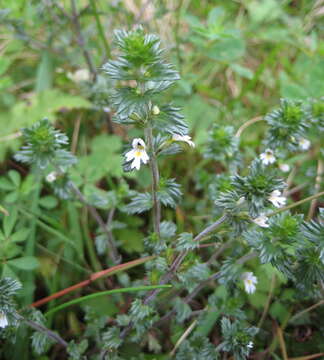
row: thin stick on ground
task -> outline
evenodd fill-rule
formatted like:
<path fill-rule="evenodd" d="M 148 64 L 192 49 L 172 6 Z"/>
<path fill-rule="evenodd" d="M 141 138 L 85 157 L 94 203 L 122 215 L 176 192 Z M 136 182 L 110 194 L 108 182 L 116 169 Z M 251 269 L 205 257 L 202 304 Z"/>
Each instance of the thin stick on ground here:
<path fill-rule="evenodd" d="M 257 116 L 257 117 L 251 119 L 246 122 L 242 125 L 240 127 L 236 133 L 235 136 L 239 138 L 245 129 L 251 125 L 257 122 L 262 121 L 265 119 L 261 116 Z"/>
<path fill-rule="evenodd" d="M 170 357 L 172 357 L 174 356 L 176 351 L 180 346 L 184 340 L 188 337 L 193 330 L 197 323 L 197 320 L 194 320 L 192 323 L 185 331 L 179 339 L 170 353 Z"/>

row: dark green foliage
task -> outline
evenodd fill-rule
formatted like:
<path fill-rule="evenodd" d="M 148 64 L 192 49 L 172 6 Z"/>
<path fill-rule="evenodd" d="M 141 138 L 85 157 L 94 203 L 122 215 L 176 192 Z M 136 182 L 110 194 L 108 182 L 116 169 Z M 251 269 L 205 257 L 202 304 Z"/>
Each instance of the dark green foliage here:
<path fill-rule="evenodd" d="M 181 234 L 180 234 L 177 240 L 176 249 L 179 251 L 188 250 L 192 250 L 198 247 L 200 242 L 194 241 L 193 236 L 191 233 L 183 233 Z"/>
<path fill-rule="evenodd" d="M 53 339 L 49 338 L 47 334 L 37 331 L 35 331 L 32 336 L 32 347 L 34 351 L 37 355 L 40 355 L 46 353 L 54 343 Z M 43 315 L 40 311 L 32 309 L 30 317 L 29 318 L 38 324 L 46 327 L 46 321 Z"/>
<path fill-rule="evenodd" d="M 18 317 L 16 310 L 16 304 L 13 298 L 16 294 L 19 289 L 21 289 L 21 284 L 16 280 L 8 277 L 4 277 L 0 279 L 0 310 L 7 318 L 10 325 L 17 325 Z"/>
<path fill-rule="evenodd" d="M 86 356 L 84 354 L 88 347 L 88 342 L 87 340 L 83 340 L 79 343 L 76 343 L 73 339 L 69 344 L 67 350 L 67 351 L 69 355 L 69 360 L 85 360 L 86 358 Z"/>
<path fill-rule="evenodd" d="M 301 138 L 305 138 L 307 129 L 309 125 L 307 121 L 307 117 L 303 107 L 303 103 L 300 101 L 294 101 L 286 99 L 281 99 L 281 104 L 280 108 L 273 111 L 265 116 L 265 120 L 268 122 L 269 128 L 266 139 L 267 146 L 275 151 L 279 148 L 285 148 L 291 151 L 297 151 L 299 146 L 299 141 Z"/>
<path fill-rule="evenodd" d="M 235 360 L 245 360 L 250 353 L 253 346 L 252 340 L 258 331 L 258 329 L 254 327 L 243 327 L 242 323 L 238 321 L 231 322 L 227 317 L 223 317 L 221 321 L 222 334 L 224 341 L 216 349 L 220 350 L 233 353 Z"/>
<path fill-rule="evenodd" d="M 152 199 L 151 194 L 146 192 L 147 193 L 138 193 L 134 195 L 131 201 L 124 209 L 127 213 L 132 214 L 141 213 L 150 210 L 152 207 Z"/>
<path fill-rule="evenodd" d="M 180 112 L 180 108 L 172 106 L 173 105 L 170 104 L 159 107 L 160 113 L 154 116 L 154 126 L 156 130 L 170 134 L 175 134 L 184 135 L 188 133 L 188 126 L 184 120 L 183 116 Z"/>
<path fill-rule="evenodd" d="M 208 338 L 195 335 L 190 338 L 189 340 L 185 340 L 181 345 L 178 350 L 176 356 L 176 360 L 202 360 L 200 359 L 209 360 L 217 360 L 219 357 L 219 352 L 216 350 L 214 345 L 210 342 Z"/>
<path fill-rule="evenodd" d="M 306 115 L 308 120 L 312 122 L 316 130 L 317 126 L 321 131 L 324 131 L 324 99 L 322 98 L 317 100 L 315 99 L 311 100 L 306 106 Z"/>
<path fill-rule="evenodd" d="M 278 178 L 276 173 L 268 167 L 264 166 L 259 159 L 253 161 L 249 169 L 249 172 L 247 176 L 235 175 L 232 179 L 232 184 L 233 188 L 240 197 L 244 197 L 248 204 L 249 212 L 252 217 L 257 217 L 261 213 L 263 208 L 270 205 L 268 198 L 273 190 L 284 190 L 285 184 L 283 180 Z"/>
<path fill-rule="evenodd" d="M 169 206 L 174 208 L 177 204 L 182 194 L 181 190 L 180 189 L 180 185 L 175 182 L 175 179 L 165 179 L 161 178 L 159 184 L 159 189 L 157 194 L 158 198 L 164 206 Z"/>
<path fill-rule="evenodd" d="M 116 327 L 111 327 L 110 329 L 102 334 L 102 338 L 104 343 L 105 348 L 109 349 L 107 350 L 113 349 L 117 349 L 122 344 L 122 340 L 120 337 L 120 329 Z"/>
<path fill-rule="evenodd" d="M 176 321 L 180 323 L 182 323 L 187 319 L 189 318 L 192 312 L 192 311 L 189 305 L 181 300 L 179 297 L 177 297 L 174 302 L 174 309 L 176 313 Z"/>
<path fill-rule="evenodd" d="M 223 126 L 215 124 L 210 132 L 209 137 L 207 141 L 206 148 L 204 155 L 207 159 L 208 158 L 221 161 L 225 164 L 230 163 L 238 159 L 238 147 L 239 139 L 234 136 L 234 128 L 231 126 Z"/>
<path fill-rule="evenodd" d="M 57 166 L 64 168 L 68 167 L 75 163 L 76 161 L 75 157 L 69 152 L 63 149 L 62 147 L 68 144 L 68 139 L 66 135 L 57 130 L 56 131 L 46 118 L 34 124 L 31 128 L 26 128 L 22 130 L 24 140 L 26 144 L 15 156 L 16 160 L 24 163 L 33 164 L 37 167 L 43 170 L 51 164 Z"/>

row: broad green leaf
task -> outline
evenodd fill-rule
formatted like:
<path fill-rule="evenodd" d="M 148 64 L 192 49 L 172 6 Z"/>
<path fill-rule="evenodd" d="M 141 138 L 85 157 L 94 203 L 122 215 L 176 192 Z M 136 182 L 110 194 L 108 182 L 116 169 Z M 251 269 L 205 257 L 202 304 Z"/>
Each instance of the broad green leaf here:
<path fill-rule="evenodd" d="M 10 240 L 13 242 L 22 242 L 26 240 L 30 232 L 30 229 L 26 228 L 21 228 L 10 236 Z"/>
<path fill-rule="evenodd" d="M 4 218 L 3 224 L 3 228 L 5 236 L 8 237 L 9 237 L 12 232 L 12 231 L 17 220 L 17 210 L 16 208 L 12 208 L 10 211 L 10 215 Z"/>
<path fill-rule="evenodd" d="M 11 266 L 12 266 L 21 270 L 32 270 L 36 269 L 39 265 L 39 263 L 37 259 L 35 257 L 31 256 L 27 256 L 23 257 L 11 260 L 6 263 Z"/>
<path fill-rule="evenodd" d="M 53 63 L 52 54 L 45 50 L 41 56 L 41 60 L 38 66 L 37 71 L 35 90 L 37 92 L 39 92 L 50 89 L 52 87 L 53 77 Z"/>

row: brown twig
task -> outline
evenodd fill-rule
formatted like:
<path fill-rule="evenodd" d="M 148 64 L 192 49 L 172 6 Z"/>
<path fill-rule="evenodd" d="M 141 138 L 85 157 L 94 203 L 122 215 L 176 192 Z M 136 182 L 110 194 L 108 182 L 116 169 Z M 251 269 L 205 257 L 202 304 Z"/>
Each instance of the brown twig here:
<path fill-rule="evenodd" d="M 261 116 L 257 116 L 257 117 L 251 119 L 246 122 L 240 126 L 240 127 L 236 133 L 235 136 L 239 138 L 244 130 L 251 125 L 257 122 L 264 120 L 265 119 Z"/>
<path fill-rule="evenodd" d="M 136 266 L 153 259 L 155 256 L 150 256 L 148 257 L 142 258 L 125 263 L 117 265 L 101 271 L 94 273 L 87 279 L 83 281 L 72 286 L 66 288 L 51 295 L 41 299 L 31 304 L 32 307 L 38 307 L 42 305 L 47 303 L 52 300 L 63 296 L 73 291 L 83 287 L 87 286 L 96 280 L 104 276 L 110 276 L 122 270 L 125 270 L 132 267 Z"/>

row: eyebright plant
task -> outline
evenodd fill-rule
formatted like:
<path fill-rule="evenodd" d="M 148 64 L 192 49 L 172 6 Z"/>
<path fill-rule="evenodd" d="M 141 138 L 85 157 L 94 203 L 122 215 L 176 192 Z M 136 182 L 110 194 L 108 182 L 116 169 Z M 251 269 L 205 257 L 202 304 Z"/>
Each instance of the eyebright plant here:
<path fill-rule="evenodd" d="M 153 255 L 145 265 L 145 277 L 134 281 L 127 276 L 118 278 L 119 286 L 133 286 L 154 285 L 155 289 L 148 293 L 143 291 L 124 304 L 122 313 L 108 316 L 84 306 L 86 329 L 79 339 L 67 341 L 46 328 L 47 321 L 39 311 L 17 311 L 13 298 L 19 287 L 14 279 L 2 279 L 0 285 L 0 335 L 8 339 L 10 330 L 27 324 L 38 332 L 33 335 L 32 345 L 37 354 L 46 353 L 54 341 L 64 347 L 70 359 L 98 358 L 107 359 L 145 358 L 129 355 L 129 349 L 141 348 L 157 355 L 171 354 L 177 359 L 216 359 L 232 355 L 236 360 L 245 359 L 256 351 L 264 350 L 269 329 L 259 329 L 263 324 L 263 318 L 258 325 L 250 314 L 251 304 L 268 281 L 263 279 L 269 274 L 280 282 L 291 281 L 299 292 L 316 300 L 324 280 L 324 231 L 323 210 L 311 213 L 308 220 L 294 211 L 299 205 L 303 206 L 323 195 L 321 190 L 295 202 L 289 195 L 291 181 L 285 172 L 295 165 L 292 154 L 320 148 L 311 132 L 323 123 L 322 109 L 315 100 L 305 102 L 282 99 L 279 108 L 263 117 L 267 128 L 262 146 L 252 159 L 243 159 L 240 149 L 243 130 L 217 124 L 212 127 L 206 145 L 200 150 L 207 161 L 218 161 L 224 169 L 223 174 L 215 174 L 212 168 L 196 180 L 198 186 L 205 187 L 211 196 L 201 200 L 194 208 L 200 216 L 204 211 L 205 225 L 183 223 L 179 205 L 183 195 L 179 174 L 164 170 L 165 158 L 182 150 L 193 151 L 195 144 L 179 108 L 167 100 L 167 91 L 180 77 L 174 67 L 168 63 L 160 40 L 156 35 L 146 34 L 140 26 L 131 31 L 115 30 L 117 59 L 108 61 L 101 69 L 114 85 L 114 90 L 107 95 L 106 104 L 114 111 L 112 120 L 128 129 L 134 136 L 125 139 L 123 171 L 141 175 L 144 167 L 149 167 L 151 178 L 151 189 L 140 192 L 131 189 L 124 179 L 117 189 L 104 190 L 94 186 L 88 192 L 73 181 L 70 172 L 77 159 L 66 149 L 68 138 L 45 119 L 22 131 L 25 144 L 14 158 L 43 174 L 48 186 L 61 198 L 79 202 L 87 207 L 98 226 L 96 233 L 97 256 L 107 256 L 109 266 L 118 264 L 121 260 L 120 243 L 113 235 L 126 224 L 113 220 L 114 213 L 137 215 L 146 220 L 145 212 L 151 211 L 153 220 L 148 233 L 143 236 L 143 256 Z M 170 344 L 166 344 L 162 328 L 166 326 L 172 335 Z M 173 285 L 171 291 L 155 288 L 166 284 Z M 107 222 L 103 221 L 102 213 L 108 209 Z M 193 300 L 200 296 L 198 308 Z M 217 336 L 210 336 L 216 328 Z M 242 167 L 243 160 L 250 164 Z"/>

